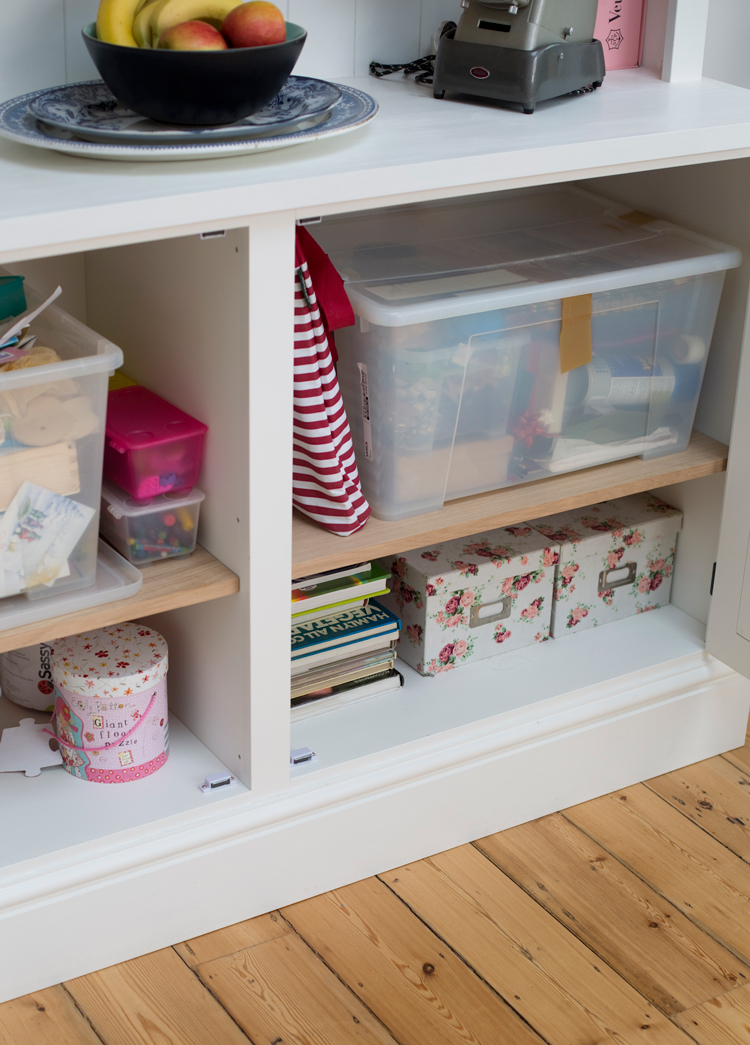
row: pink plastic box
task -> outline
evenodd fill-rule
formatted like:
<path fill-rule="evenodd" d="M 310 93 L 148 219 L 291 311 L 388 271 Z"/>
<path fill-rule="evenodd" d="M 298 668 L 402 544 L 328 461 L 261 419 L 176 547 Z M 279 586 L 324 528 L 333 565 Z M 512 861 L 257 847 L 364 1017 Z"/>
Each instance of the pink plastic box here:
<path fill-rule="evenodd" d="M 108 398 L 103 470 L 104 476 L 116 483 L 136 499 L 150 498 L 171 491 L 188 490 L 197 484 L 207 426 L 143 387 L 131 386 L 110 392 Z"/>

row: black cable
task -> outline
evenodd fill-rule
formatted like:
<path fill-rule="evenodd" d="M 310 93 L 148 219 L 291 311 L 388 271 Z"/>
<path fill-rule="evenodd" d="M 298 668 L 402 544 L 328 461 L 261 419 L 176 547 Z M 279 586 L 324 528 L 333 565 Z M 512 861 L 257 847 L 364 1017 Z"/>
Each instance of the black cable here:
<path fill-rule="evenodd" d="M 396 64 L 385 64 L 374 61 L 370 63 L 369 69 L 370 75 L 379 78 L 401 71 L 407 76 L 416 72 L 415 82 L 424 85 L 432 85 L 435 55 L 428 55 L 408 63 Z"/>

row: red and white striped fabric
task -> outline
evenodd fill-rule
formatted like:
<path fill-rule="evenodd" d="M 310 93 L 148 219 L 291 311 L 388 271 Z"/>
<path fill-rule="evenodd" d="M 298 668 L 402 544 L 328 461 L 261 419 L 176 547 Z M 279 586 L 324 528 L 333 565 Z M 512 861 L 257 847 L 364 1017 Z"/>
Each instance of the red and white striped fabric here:
<path fill-rule="evenodd" d="M 328 339 L 307 263 L 298 241 L 295 301 L 293 460 L 293 503 L 295 507 L 333 533 L 344 536 L 359 530 L 369 518 L 370 507 L 362 492 L 357 470 L 349 425 L 341 396 Z"/>

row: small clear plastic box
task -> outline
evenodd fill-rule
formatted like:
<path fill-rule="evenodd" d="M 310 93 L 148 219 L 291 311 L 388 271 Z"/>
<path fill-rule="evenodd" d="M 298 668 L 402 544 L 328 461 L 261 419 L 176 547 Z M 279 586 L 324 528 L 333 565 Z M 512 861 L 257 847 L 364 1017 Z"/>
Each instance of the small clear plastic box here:
<path fill-rule="evenodd" d="M 136 500 L 110 482 L 102 483 L 102 495 L 100 521 L 100 533 L 118 551 L 134 565 L 143 566 L 162 559 L 185 557 L 193 552 L 196 545 L 200 508 L 205 495 L 196 488 L 189 492 L 174 492 L 161 495 L 149 500 Z"/>
<path fill-rule="evenodd" d="M 740 251 L 574 187 L 526 190 L 456 203 L 423 204 L 323 219 L 314 235 L 343 277 L 358 322 L 337 333 L 338 373 L 364 492 L 376 517 L 389 520 L 440 509 L 445 501 L 633 456 L 652 457 L 683 451 L 689 441 L 726 270 L 741 263 Z M 590 310 L 591 362 L 561 372 L 561 330 L 571 307 Z"/>
<path fill-rule="evenodd" d="M 136 385 L 111 391 L 108 397 L 103 475 L 139 501 L 166 493 L 191 490 L 198 480 L 207 426 L 147 389 Z"/>

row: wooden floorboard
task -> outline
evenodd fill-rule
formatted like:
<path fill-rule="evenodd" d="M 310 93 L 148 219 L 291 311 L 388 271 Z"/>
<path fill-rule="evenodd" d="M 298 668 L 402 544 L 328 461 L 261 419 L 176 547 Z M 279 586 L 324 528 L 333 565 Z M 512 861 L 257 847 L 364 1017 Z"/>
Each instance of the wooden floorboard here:
<path fill-rule="evenodd" d="M 282 913 L 305 940 L 337 975 L 349 982 L 371 1011 L 387 1026 L 402 1045 L 475 1045 L 541 1045 L 541 1040 L 496 993 L 377 878 L 372 878 L 282 909 Z"/>
<path fill-rule="evenodd" d="M 292 932 L 247 949 L 203 964 L 196 969 L 201 979 L 242 1028 L 255 1045 L 277 1045 L 294 1042 L 310 1045 L 397 1045 L 390 1033 L 352 990 L 343 983 L 296 933 Z"/>
<path fill-rule="evenodd" d="M 750 958 L 750 866 L 647 787 L 640 784 L 565 811 L 565 816 L 701 928 L 746 962 Z"/>
<path fill-rule="evenodd" d="M 750 775 L 722 757 L 717 757 L 646 782 L 646 786 L 653 791 L 745 861 L 750 863 Z"/>
<path fill-rule="evenodd" d="M 86 1019 L 77 1008 L 71 996 L 63 987 L 58 985 L 0 1005 L 0 1042 L 9 1045 L 101 1045 L 101 1041 Z"/>
<path fill-rule="evenodd" d="M 725 753 L 722 757 L 733 765 L 746 773 L 750 773 L 750 737 L 746 737 L 746 742 L 744 746 Z"/>
<path fill-rule="evenodd" d="M 686 1036 L 563 926 L 472 846 L 464 846 L 381 876 L 391 889 L 513 1007 L 549 1045 L 589 1045 L 591 1041 L 618 1043 L 652 1042 L 656 1045 L 689 1045 Z"/>
<path fill-rule="evenodd" d="M 558 814 L 479 840 L 475 846 L 645 997 L 670 1016 L 718 996 L 750 980 L 750 968 L 696 926 L 686 916 L 567 819 Z"/>
<path fill-rule="evenodd" d="M 256 946 L 292 932 L 291 928 L 277 911 L 265 915 L 244 921 L 228 927 L 176 945 L 175 949 L 189 967 L 193 968 L 218 958 Z"/>
<path fill-rule="evenodd" d="M 750 1041 L 750 741 L 743 748 L 361 882 L 60 985 L 0 1005 L 0 1043 L 11 1045 L 314 1045 L 748 1045 Z"/>
<path fill-rule="evenodd" d="M 105 1045 L 222 1045 L 248 1045 L 248 1039 L 225 1010 L 172 949 L 167 948 L 65 983 L 65 987 L 89 1021 Z"/>
<path fill-rule="evenodd" d="M 681 1014 L 676 1020 L 699 1045 L 737 1045 L 741 1042 L 747 1042 L 750 1037 L 750 987 L 746 987 L 725 996 L 705 1003 L 695 1009 Z"/>

